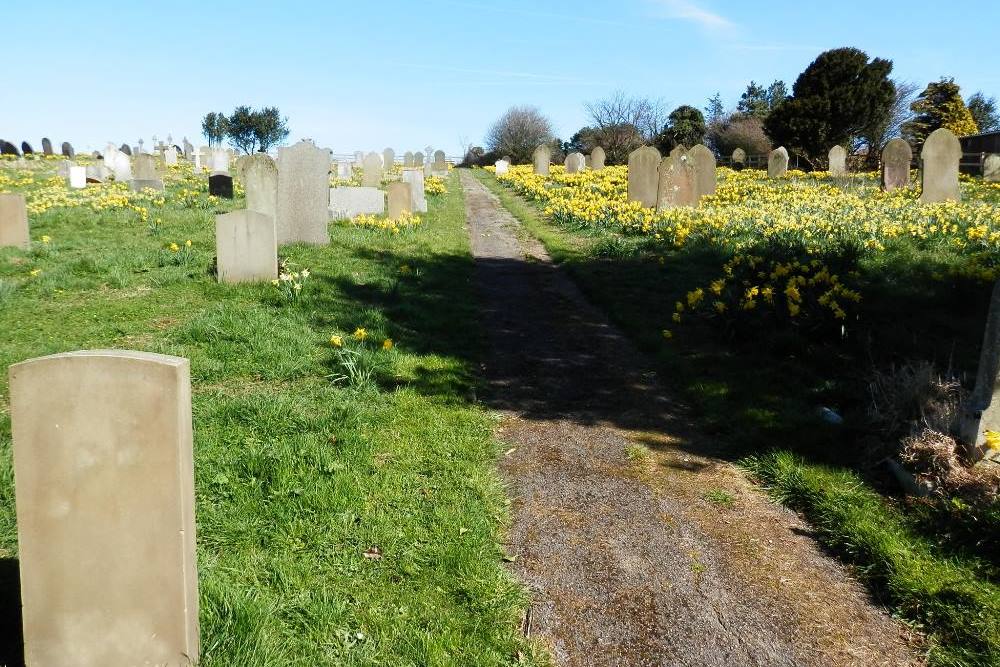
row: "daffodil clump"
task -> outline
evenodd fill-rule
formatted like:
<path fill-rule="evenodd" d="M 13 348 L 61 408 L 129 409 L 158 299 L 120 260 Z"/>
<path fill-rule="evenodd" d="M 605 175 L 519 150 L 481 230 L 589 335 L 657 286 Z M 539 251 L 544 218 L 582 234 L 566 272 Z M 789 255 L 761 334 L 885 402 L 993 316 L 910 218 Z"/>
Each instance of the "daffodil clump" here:
<path fill-rule="evenodd" d="M 424 187 L 426 195 L 435 196 L 446 194 L 447 190 L 444 180 L 440 177 L 436 176 L 430 176 L 425 179 Z"/>
<path fill-rule="evenodd" d="M 352 386 L 361 386 L 373 382 L 386 360 L 384 355 L 395 349 L 395 343 L 391 338 L 376 336 L 366 328 L 358 326 L 352 334 L 335 333 L 331 336 L 329 342 L 334 351 L 339 371 L 331 376 L 333 383 L 346 383 Z"/>
<path fill-rule="evenodd" d="M 394 234 L 399 234 L 402 230 L 415 228 L 421 224 L 421 218 L 414 214 L 407 212 L 403 212 L 398 218 L 392 219 L 381 216 L 370 214 L 361 214 L 352 219 L 350 223 L 352 225 L 358 227 L 387 231 Z"/>
<path fill-rule="evenodd" d="M 279 266 L 279 277 L 271 281 L 272 285 L 277 289 L 279 294 L 283 300 L 290 303 L 298 300 L 311 274 L 307 267 L 295 272 L 291 263 L 281 259 Z"/>

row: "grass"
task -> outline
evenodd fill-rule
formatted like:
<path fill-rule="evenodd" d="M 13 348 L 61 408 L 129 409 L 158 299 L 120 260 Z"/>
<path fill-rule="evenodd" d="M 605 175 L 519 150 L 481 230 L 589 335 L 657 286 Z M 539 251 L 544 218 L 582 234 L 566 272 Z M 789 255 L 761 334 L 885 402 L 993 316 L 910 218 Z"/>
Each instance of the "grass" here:
<path fill-rule="evenodd" d="M 161 224 L 145 225 L 131 213 L 57 207 L 31 218 L 33 251 L 0 250 L 0 365 L 73 349 L 112 347 L 182 355 L 192 363 L 202 665 L 533 665 L 545 659 L 518 631 L 525 595 L 504 569 L 500 540 L 508 506 L 495 469 L 494 417 L 468 400 L 474 392 L 473 363 L 480 346 L 461 188 L 452 176 L 448 194 L 430 200 L 431 209 L 420 228 L 395 234 L 332 223 L 330 246 L 287 245 L 280 254 L 296 267 L 312 271 L 299 299 L 287 302 L 273 285 L 222 286 L 208 272 L 214 256 L 213 214 L 242 204 L 221 202 L 198 210 L 168 202 L 152 211 Z M 17 553 L 6 373 L 0 380 L 0 557 L 10 563 Z M 329 338 L 339 333 L 372 370 L 365 382 L 332 382 L 346 368 Z M 15 661 L 11 640 L 0 648 L 0 661 Z M 349 337 L 360 326 L 370 334 L 365 344 Z M 167 246 L 191 239 L 191 249 L 171 252 Z M 10 608 L 11 581 L 5 581 L 3 606 Z M 380 347 L 386 337 L 395 343 L 390 351 Z"/>
<path fill-rule="evenodd" d="M 820 525 L 819 540 L 854 565 L 876 598 L 897 615 L 928 634 L 931 664 L 953 666 L 1000 664 L 1000 559 L 995 546 L 1000 540 L 997 506 L 976 508 L 900 498 L 873 466 L 870 426 L 866 412 L 871 368 L 884 369 L 916 359 L 931 361 L 941 368 L 975 370 L 990 286 L 970 280 L 941 281 L 933 278 L 952 258 L 902 245 L 859 267 L 864 285 L 864 335 L 850 341 L 808 341 L 786 330 L 760 328 L 736 335 L 693 320 L 666 342 L 660 334 L 676 303 L 689 291 L 716 278 L 725 259 L 718 248 L 696 247 L 666 252 L 606 228 L 572 228 L 552 223 L 537 206 L 502 186 L 489 171 L 473 171 L 523 225 L 524 231 L 537 237 L 593 302 L 603 308 L 657 364 L 660 378 L 690 407 L 690 417 L 717 445 L 716 453 L 744 464 L 774 494 Z M 844 425 L 828 424 L 819 413 L 826 406 L 845 416 Z M 733 501 L 719 496 L 706 499 L 724 507 Z"/>

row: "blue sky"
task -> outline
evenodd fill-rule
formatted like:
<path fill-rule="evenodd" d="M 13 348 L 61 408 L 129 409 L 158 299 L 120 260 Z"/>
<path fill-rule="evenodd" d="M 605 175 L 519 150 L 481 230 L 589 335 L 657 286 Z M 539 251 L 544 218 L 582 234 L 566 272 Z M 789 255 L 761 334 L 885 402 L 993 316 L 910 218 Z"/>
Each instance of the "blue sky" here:
<path fill-rule="evenodd" d="M 717 90 L 732 107 L 751 78 L 765 84 L 779 77 L 789 83 L 823 50 L 850 45 L 895 62 L 894 76 L 924 84 L 943 75 L 954 76 L 966 95 L 978 90 L 1000 97 L 995 31 L 1000 23 L 1000 4 L 985 1 L 941 3 L 840 0 L 833 2 L 740 2 L 728 0 L 620 0 L 613 2 L 494 0 L 327 1 L 179 0 L 163 2 L 3 0 L 5 62 L 0 97 L 0 136 L 19 144 L 24 138 L 40 149 L 40 139 L 70 140 L 78 150 L 169 134 L 201 144 L 200 119 L 209 110 L 229 112 L 236 104 L 277 105 L 289 119 L 292 141 L 308 136 L 338 153 L 394 147 L 399 152 L 431 145 L 455 155 L 464 142 L 479 144 L 489 124 L 511 104 L 534 104 L 551 118 L 558 134 L 566 139 L 587 121 L 584 104 L 618 90 L 662 99 L 670 107 L 690 103 L 701 108 Z"/>

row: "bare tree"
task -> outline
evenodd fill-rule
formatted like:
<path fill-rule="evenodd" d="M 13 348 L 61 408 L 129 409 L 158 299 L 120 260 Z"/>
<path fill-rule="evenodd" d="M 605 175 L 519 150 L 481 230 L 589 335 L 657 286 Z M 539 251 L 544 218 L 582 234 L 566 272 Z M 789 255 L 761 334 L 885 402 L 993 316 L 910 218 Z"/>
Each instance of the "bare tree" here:
<path fill-rule="evenodd" d="M 623 91 L 617 91 L 610 96 L 587 104 L 585 108 L 590 116 L 595 133 L 597 142 L 605 149 L 609 163 L 620 164 L 625 162 L 629 153 L 643 144 L 651 144 L 666 124 L 668 115 L 665 103 L 658 99 L 628 96 Z"/>
<path fill-rule="evenodd" d="M 916 83 L 894 79 L 895 94 L 893 102 L 886 117 L 864 131 L 854 142 L 855 153 L 867 151 L 866 163 L 872 168 L 877 167 L 880 157 L 881 150 L 890 139 L 901 136 L 903 124 L 913 116 L 911 105 L 920 88 Z"/>
<path fill-rule="evenodd" d="M 507 110 L 502 117 L 493 124 L 486 135 L 486 142 L 489 152 L 501 156 L 509 156 L 517 163 L 530 163 L 534 151 L 540 144 L 552 142 L 553 137 L 551 123 L 535 106 L 515 106 Z"/>

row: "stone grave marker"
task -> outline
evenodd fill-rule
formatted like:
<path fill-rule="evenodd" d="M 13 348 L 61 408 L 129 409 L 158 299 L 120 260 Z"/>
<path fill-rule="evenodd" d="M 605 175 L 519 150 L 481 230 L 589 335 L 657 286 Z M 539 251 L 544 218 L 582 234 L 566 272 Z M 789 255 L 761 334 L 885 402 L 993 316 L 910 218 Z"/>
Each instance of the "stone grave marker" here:
<path fill-rule="evenodd" d="M 22 141 L 21 146 L 21 150 L 23 155 L 28 155 L 34 153 L 32 146 L 26 141 Z"/>
<path fill-rule="evenodd" d="M 990 451 L 986 444 L 986 431 L 1000 432 L 1000 281 L 996 281 L 993 289 L 986 324 L 975 385 L 973 391 L 961 405 L 960 422 L 960 438 L 973 460 L 977 460 Z M 993 457 L 998 457 L 997 453 L 993 452 Z"/>
<path fill-rule="evenodd" d="M 122 152 L 112 144 L 108 144 L 105 151 L 104 158 L 104 165 L 109 168 L 116 181 L 121 182 L 127 182 L 133 180 L 132 165 L 129 156 Z"/>
<path fill-rule="evenodd" d="M 68 178 L 70 174 L 70 168 L 73 164 L 70 160 L 61 160 L 57 166 L 56 171 L 57 171 L 57 175 L 63 178 Z"/>
<path fill-rule="evenodd" d="M 683 206 L 693 206 L 696 202 L 693 168 L 692 170 L 687 155 L 671 156 L 667 155 L 660 163 L 658 169 L 657 195 L 656 210 L 660 211 Z"/>
<path fill-rule="evenodd" d="M 25 658 L 27 665 L 93 667 L 109 665 L 146 665 L 189 666 L 199 659 L 199 640 L 190 368 L 188 359 L 148 353 L 117 350 L 96 350 L 65 353 L 27 360 L 9 367 L 9 384 Z"/>
<path fill-rule="evenodd" d="M 119 147 L 119 151 L 130 157 L 133 155 L 131 147 L 128 144 L 124 143 Z"/>
<path fill-rule="evenodd" d="M 535 174 L 545 175 L 549 175 L 550 171 L 551 155 L 551 147 L 547 144 L 541 144 L 534 150 L 532 158 L 533 164 L 533 170 Z"/>
<path fill-rule="evenodd" d="M 385 148 L 382 153 L 383 161 L 383 168 L 387 171 L 391 170 L 395 163 L 395 154 L 393 148 Z"/>
<path fill-rule="evenodd" d="M 178 152 L 175 146 L 168 146 L 164 152 L 164 158 L 165 164 L 169 166 L 173 165 L 177 165 L 178 161 Z"/>
<path fill-rule="evenodd" d="M 745 166 L 747 157 L 745 150 L 739 147 L 737 147 L 732 153 L 731 157 L 734 169 L 739 170 Z"/>
<path fill-rule="evenodd" d="M 221 149 L 217 149 L 211 152 L 211 166 L 210 171 L 214 174 L 229 174 L 230 170 L 230 154 L 226 151 Z"/>
<path fill-rule="evenodd" d="M 497 176 L 503 175 L 507 173 L 510 165 L 507 161 L 501 159 L 495 162 L 495 172 Z"/>
<path fill-rule="evenodd" d="M 431 160 L 428 159 L 424 161 L 422 170 L 426 179 L 431 176 L 436 175 L 433 169 L 433 164 Z"/>
<path fill-rule="evenodd" d="M 318 147 L 310 141 L 301 141 L 290 147 L 281 147 L 278 151 L 278 177 L 276 226 L 278 244 L 301 242 L 324 245 L 329 243 L 328 223 L 330 151 Z"/>
<path fill-rule="evenodd" d="M 787 172 L 789 160 L 789 156 L 787 151 L 783 146 L 775 149 L 770 152 L 768 158 L 768 164 L 767 173 L 769 178 L 778 178 L 784 176 Z"/>
<path fill-rule="evenodd" d="M 411 209 L 413 212 L 426 213 L 428 209 L 425 193 L 424 176 L 421 170 L 410 169 L 403 171 L 402 180 L 410 185 L 411 197 Z"/>
<path fill-rule="evenodd" d="M 43 154 L 47 156 L 49 155 L 53 155 L 52 143 L 49 138 L 45 137 L 42 141 Z"/>
<path fill-rule="evenodd" d="M 86 187 L 86 166 L 71 165 L 68 169 L 68 173 L 69 187 L 76 189 L 81 189 Z"/>
<path fill-rule="evenodd" d="M 378 154 L 371 152 L 365 156 L 363 163 L 362 186 L 367 187 L 378 187 L 381 183 L 383 173 L 381 160 Z"/>
<path fill-rule="evenodd" d="M 25 197 L 21 194 L 4 193 L 0 195 L 0 247 L 12 247 L 30 251 L 30 239 Z"/>
<path fill-rule="evenodd" d="M 414 167 L 424 168 L 425 157 L 422 152 L 418 152 L 414 154 Z"/>
<path fill-rule="evenodd" d="M 387 216 L 391 219 L 397 219 L 404 213 L 412 213 L 412 198 L 411 189 L 409 183 L 403 182 L 393 182 L 388 184 L 387 191 Z"/>
<path fill-rule="evenodd" d="M 920 201 L 926 203 L 961 200 L 959 185 L 959 166 L 962 155 L 961 145 L 957 137 L 947 128 L 940 128 L 930 134 L 926 140 L 921 151 L 921 181 L 922 189 Z"/>
<path fill-rule="evenodd" d="M 444 151 L 438 150 L 433 153 L 434 158 L 432 168 L 434 175 L 443 177 L 448 175 L 448 166 L 446 162 L 446 157 Z"/>
<path fill-rule="evenodd" d="M 216 236 L 217 278 L 220 283 L 260 282 L 273 280 L 278 277 L 276 230 L 273 217 L 253 210 L 239 210 L 216 216 Z"/>
<path fill-rule="evenodd" d="M 681 144 L 677 144 L 669 153 L 669 157 L 679 158 L 687 155 L 687 148 Z"/>
<path fill-rule="evenodd" d="M 594 170 L 600 170 L 605 167 L 606 159 L 606 152 L 601 146 L 595 146 L 590 155 L 591 159 L 591 168 Z"/>
<path fill-rule="evenodd" d="M 986 182 L 1000 182 L 1000 154 L 990 154 L 985 157 L 983 165 L 983 177 Z"/>
<path fill-rule="evenodd" d="M 329 189 L 329 215 L 335 219 L 351 219 L 360 214 L 375 214 L 379 215 L 385 213 L 385 192 L 373 187 L 362 187 L 341 186 Z M 417 172 L 422 177 L 422 172 Z"/>
<path fill-rule="evenodd" d="M 717 183 L 716 169 L 717 165 L 715 154 L 703 144 L 696 144 L 687 153 L 688 166 L 692 172 L 693 184 L 693 194 L 692 205 L 698 205 L 702 197 L 715 194 Z"/>
<path fill-rule="evenodd" d="M 208 178 L 209 186 L 209 195 L 227 199 L 234 199 L 234 188 L 233 177 L 227 173 L 211 173 Z"/>
<path fill-rule="evenodd" d="M 570 174 L 574 174 L 582 172 L 585 167 L 585 159 L 583 154 L 579 152 L 573 152 L 566 156 L 564 161 L 565 173 Z"/>
<path fill-rule="evenodd" d="M 61 146 L 61 151 L 62 155 L 71 159 L 75 159 L 75 152 L 72 146 L 69 142 L 63 142 Z"/>
<path fill-rule="evenodd" d="M 273 159 L 265 153 L 256 153 L 241 160 L 239 172 L 245 191 L 247 209 L 268 216 L 274 224 L 277 217 L 278 168 Z"/>
<path fill-rule="evenodd" d="M 155 157 L 147 153 L 143 153 L 134 157 L 134 166 L 133 179 L 131 183 L 131 189 L 134 191 L 140 191 L 146 188 L 150 188 L 162 191 L 164 186 L 156 167 Z"/>
<path fill-rule="evenodd" d="M 183 144 L 183 154 L 186 159 L 190 159 L 194 151 L 194 147 L 185 136 L 182 142 Z"/>
<path fill-rule="evenodd" d="M 5 140 L 0 140 L 0 154 L 7 155 L 14 155 L 20 157 L 21 155 L 20 151 L 17 146 L 12 143 Z"/>
<path fill-rule="evenodd" d="M 638 202 L 644 207 L 652 207 L 657 206 L 658 200 L 657 194 L 658 188 L 658 171 L 661 160 L 661 155 L 655 147 L 643 146 L 631 152 L 628 159 L 628 179 L 627 192 L 628 200 Z"/>
<path fill-rule="evenodd" d="M 889 141 L 884 148 L 882 154 L 882 187 L 886 192 L 910 186 L 910 170 L 912 159 L 912 149 L 908 142 L 901 138 L 896 138 Z"/>
<path fill-rule="evenodd" d="M 403 163 L 404 168 L 409 168 L 414 166 L 414 155 L 412 151 L 408 151 L 404 154 Z"/>
<path fill-rule="evenodd" d="M 352 167 L 350 163 L 338 162 L 337 165 L 337 175 L 339 179 L 344 180 L 350 180 L 353 176 L 353 172 Z"/>
<path fill-rule="evenodd" d="M 828 156 L 829 166 L 828 170 L 831 176 L 836 177 L 843 177 L 847 176 L 847 164 L 846 166 L 847 152 L 843 146 L 836 145 L 830 149 Z"/>

